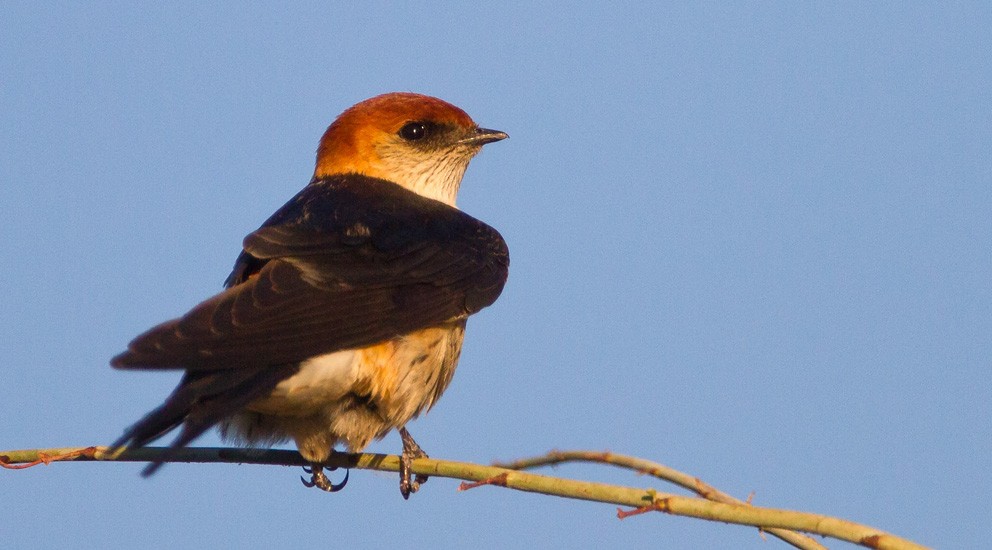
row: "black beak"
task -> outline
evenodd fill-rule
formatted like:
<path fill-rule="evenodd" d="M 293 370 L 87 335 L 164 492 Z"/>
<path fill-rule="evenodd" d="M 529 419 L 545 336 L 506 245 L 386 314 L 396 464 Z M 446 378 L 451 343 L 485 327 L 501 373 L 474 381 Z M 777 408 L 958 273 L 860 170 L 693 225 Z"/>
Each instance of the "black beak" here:
<path fill-rule="evenodd" d="M 459 143 L 480 146 L 505 139 L 509 136 L 506 133 L 501 131 L 483 128 L 476 128 L 474 134 L 459 141 Z"/>

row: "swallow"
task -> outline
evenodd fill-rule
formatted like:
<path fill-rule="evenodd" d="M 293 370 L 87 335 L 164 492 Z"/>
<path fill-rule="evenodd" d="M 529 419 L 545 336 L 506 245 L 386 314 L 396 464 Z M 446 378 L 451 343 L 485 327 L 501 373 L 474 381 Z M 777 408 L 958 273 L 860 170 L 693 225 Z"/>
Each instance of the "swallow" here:
<path fill-rule="evenodd" d="M 365 100 L 344 111 L 329 127 L 320 140 L 313 179 L 246 239 L 223 291 L 203 301 L 181 317 L 163 323 L 136 337 L 110 364 L 121 370 L 183 370 L 182 380 L 163 403 L 125 431 L 113 447 L 139 448 L 178 428 L 171 450 L 182 448 L 215 425 L 226 440 L 249 446 L 266 446 L 292 440 L 311 467 L 309 485 L 333 492 L 341 487 L 330 482 L 321 467 L 339 443 L 354 453 L 396 429 L 402 438 L 400 492 L 407 499 L 427 477 L 410 475 L 411 460 L 427 456 L 406 430 L 406 424 L 431 408 L 450 384 L 458 362 L 468 317 L 497 301 L 507 279 L 509 263 L 507 244 L 495 229 L 457 209 L 455 199 L 468 164 L 484 145 L 507 138 L 504 132 L 479 127 L 463 110 L 440 99 L 412 93 L 390 93 Z M 142 473 L 152 475 L 163 463 L 154 461 Z"/>

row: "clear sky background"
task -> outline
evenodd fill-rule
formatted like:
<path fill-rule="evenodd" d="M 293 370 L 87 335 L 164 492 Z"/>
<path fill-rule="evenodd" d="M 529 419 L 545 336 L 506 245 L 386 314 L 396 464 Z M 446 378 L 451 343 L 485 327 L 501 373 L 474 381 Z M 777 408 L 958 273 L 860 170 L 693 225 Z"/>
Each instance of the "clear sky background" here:
<path fill-rule="evenodd" d="M 941 548 L 987 545 L 992 499 L 992 10 L 987 3 L 776 3 L 669 6 L 535 3 L 481 7 L 467 3 L 352 6 L 321 2 L 283 6 L 6 2 L 0 8 L 0 404 L 0 449 L 106 444 L 165 397 L 180 375 L 116 372 L 107 363 L 132 337 L 220 290 L 245 236 L 308 182 L 319 135 L 340 111 L 361 99 L 393 90 L 433 94 L 465 108 L 479 124 L 509 132 L 511 139 L 487 147 L 466 173 L 459 205 L 500 230 L 511 247 L 511 276 L 500 301 L 470 321 L 462 361 L 451 387 L 434 410 L 408 427 L 434 457 L 486 463 L 571 448 L 618 451 L 657 460 L 761 505 L 824 513 L 863 522 Z M 460 493 L 454 480 L 434 479 L 407 503 L 400 498 L 395 475 L 353 471 L 348 489 L 333 496 L 301 487 L 298 468 L 225 465 L 169 465 L 149 481 L 138 476 L 140 465 L 87 463 L 0 473 L 0 539 L 6 547 L 485 548 L 581 547 L 786 548 L 751 529 L 654 514 L 617 521 L 614 507 L 487 488 Z M 659 482 L 603 467 L 565 466 L 553 474 L 669 490 Z M 398 453 L 400 440 L 393 434 L 369 450 Z M 197 444 L 220 443 L 213 431 Z"/>

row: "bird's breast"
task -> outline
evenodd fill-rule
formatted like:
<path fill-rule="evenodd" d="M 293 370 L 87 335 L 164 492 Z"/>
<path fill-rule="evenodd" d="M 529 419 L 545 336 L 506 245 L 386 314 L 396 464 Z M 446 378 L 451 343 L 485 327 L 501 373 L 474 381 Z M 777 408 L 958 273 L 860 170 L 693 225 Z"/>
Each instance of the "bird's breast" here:
<path fill-rule="evenodd" d="M 398 427 L 432 406 L 450 383 L 459 359 L 463 339 L 465 322 L 461 320 L 443 325 L 419 330 L 372 347 L 357 351 L 360 377 L 355 393 L 360 396 L 368 396 L 371 404 L 386 421 Z"/>

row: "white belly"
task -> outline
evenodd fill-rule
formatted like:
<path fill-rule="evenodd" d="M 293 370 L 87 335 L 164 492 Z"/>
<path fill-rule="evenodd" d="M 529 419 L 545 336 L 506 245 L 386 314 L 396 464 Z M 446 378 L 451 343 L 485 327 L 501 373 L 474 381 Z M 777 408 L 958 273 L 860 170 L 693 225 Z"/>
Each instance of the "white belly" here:
<path fill-rule="evenodd" d="M 325 461 L 332 449 L 340 440 L 353 452 L 361 451 L 373 438 L 381 438 L 392 429 L 402 427 L 410 420 L 431 407 L 449 383 L 458 360 L 464 328 L 464 320 L 424 329 L 362 349 L 338 351 L 313 358 L 302 363 L 298 372 L 277 385 L 270 395 L 252 402 L 241 412 L 220 423 L 223 437 L 254 445 L 275 443 L 290 438 L 294 439 L 302 455 L 311 462 Z"/>
<path fill-rule="evenodd" d="M 338 401 L 352 390 L 360 374 L 355 350 L 344 350 L 315 357 L 301 363 L 300 370 L 288 379 L 281 381 L 267 398 L 254 402 L 250 408 L 255 411 L 274 413 L 285 416 L 303 416 L 318 413 L 330 403 Z"/>

